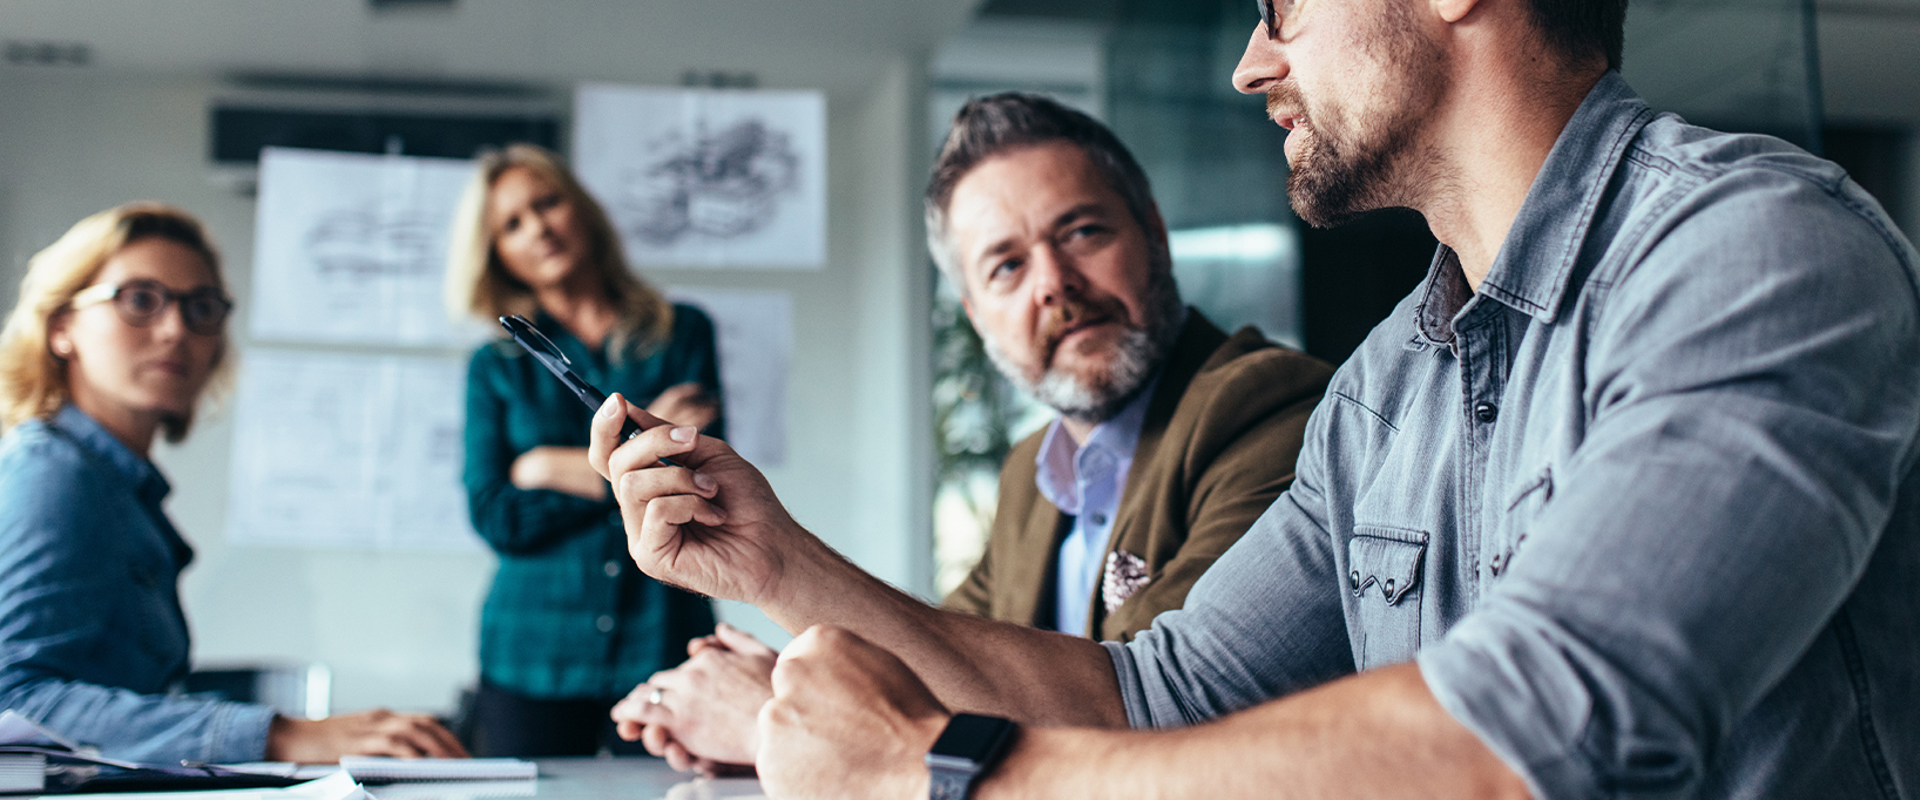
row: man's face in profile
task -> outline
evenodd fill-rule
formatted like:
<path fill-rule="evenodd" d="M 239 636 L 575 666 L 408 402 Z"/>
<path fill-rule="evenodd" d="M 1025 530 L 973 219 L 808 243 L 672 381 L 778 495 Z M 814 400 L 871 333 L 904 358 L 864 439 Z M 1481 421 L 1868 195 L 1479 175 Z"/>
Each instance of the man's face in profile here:
<path fill-rule="evenodd" d="M 1274 0 L 1280 4 L 1280 39 L 1269 40 L 1263 26 L 1254 32 L 1243 67 L 1254 60 L 1285 67 L 1284 77 L 1266 88 L 1268 116 L 1290 132 L 1284 144 L 1289 165 L 1288 192 L 1294 211 L 1309 224 L 1325 228 L 1369 210 L 1411 203 L 1426 190 L 1433 165 L 1421 164 L 1420 131 L 1432 121 L 1446 85 L 1442 49 L 1420 26 L 1421 20 L 1406 0 L 1364 0 L 1358 3 L 1330 0 Z"/>
<path fill-rule="evenodd" d="M 1137 393 L 1170 347 L 1180 306 L 1166 256 L 1164 230 L 1146 231 L 1077 145 L 1055 141 L 1016 149 L 981 162 L 956 184 L 947 207 L 949 241 L 956 251 L 957 274 L 963 283 L 963 304 L 998 368 L 1037 399 L 1069 416 L 1096 422 L 1109 417 Z"/>

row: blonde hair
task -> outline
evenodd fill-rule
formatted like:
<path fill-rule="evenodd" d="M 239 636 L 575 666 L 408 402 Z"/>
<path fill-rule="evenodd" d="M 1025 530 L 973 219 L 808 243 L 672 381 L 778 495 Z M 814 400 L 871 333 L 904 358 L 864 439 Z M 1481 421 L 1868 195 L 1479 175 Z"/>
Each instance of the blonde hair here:
<path fill-rule="evenodd" d="M 146 238 L 161 238 L 190 248 L 204 260 L 216 286 L 224 288 L 218 252 L 199 221 L 182 209 L 155 202 L 135 202 L 99 212 L 78 222 L 51 245 L 30 258 L 17 303 L 0 332 L 0 430 L 9 429 L 29 419 L 50 417 L 71 399 L 66 360 L 53 354 L 49 341 L 53 320 L 71 310 L 71 298 L 94 281 L 108 260 L 130 244 Z M 228 335 L 223 327 L 215 353 L 213 375 L 201 397 L 224 385 L 228 376 Z M 168 442 L 181 442 L 190 430 L 193 412 L 162 418 L 162 428 Z"/>
<path fill-rule="evenodd" d="M 555 187 L 569 201 L 585 229 L 589 253 L 586 262 L 621 318 L 608 342 L 608 353 L 617 361 L 630 352 L 641 356 L 669 339 L 673 321 L 673 308 L 661 293 L 628 269 L 618 237 L 606 214 L 553 152 L 531 144 L 513 144 L 502 150 L 485 153 L 461 197 L 450 236 L 445 291 L 446 308 L 452 317 L 476 316 L 490 322 L 496 317 L 511 314 L 532 315 L 539 306 L 533 291 L 508 271 L 499 258 L 486 217 L 491 189 L 503 174 L 514 168 L 525 168 Z"/>

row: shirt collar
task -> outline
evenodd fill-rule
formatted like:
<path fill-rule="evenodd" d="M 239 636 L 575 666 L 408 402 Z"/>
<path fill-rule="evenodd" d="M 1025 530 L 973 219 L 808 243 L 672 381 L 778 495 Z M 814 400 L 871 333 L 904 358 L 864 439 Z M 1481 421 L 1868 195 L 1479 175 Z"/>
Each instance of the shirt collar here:
<path fill-rule="evenodd" d="M 1562 131 L 1532 185 L 1479 292 L 1546 323 L 1554 321 L 1572 277 L 1574 267 L 1607 188 L 1631 141 L 1655 114 L 1617 72 L 1608 71 L 1592 89 Z M 1416 322 L 1420 336 L 1438 345 L 1451 340 L 1451 319 L 1472 296 L 1458 294 L 1465 285 L 1457 259 L 1450 249 L 1442 245 L 1431 267 Z"/>
<path fill-rule="evenodd" d="M 1157 374 L 1114 416 L 1094 428 L 1086 442 L 1076 447 L 1059 418 L 1051 422 L 1036 457 L 1036 485 L 1043 496 L 1063 513 L 1079 514 L 1082 498 L 1079 488 L 1080 468 L 1086 457 L 1095 452 L 1103 452 L 1111 456 L 1114 464 L 1129 462 L 1140 437 L 1148 407 L 1159 379 Z"/>
<path fill-rule="evenodd" d="M 91 417 L 69 403 L 63 406 L 51 419 L 51 426 L 66 434 L 86 451 L 125 477 L 143 501 L 157 506 L 170 492 L 170 485 L 151 461 L 136 454 Z"/>

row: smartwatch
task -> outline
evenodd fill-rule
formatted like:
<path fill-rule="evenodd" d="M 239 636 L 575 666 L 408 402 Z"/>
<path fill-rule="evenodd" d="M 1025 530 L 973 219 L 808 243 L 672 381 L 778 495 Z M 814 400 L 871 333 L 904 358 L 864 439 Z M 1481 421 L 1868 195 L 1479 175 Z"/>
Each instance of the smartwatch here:
<path fill-rule="evenodd" d="M 975 782 L 992 768 L 1003 755 L 1017 728 L 1014 722 L 1001 718 L 962 713 L 953 716 L 925 758 L 930 774 L 929 800 L 963 800 L 968 797 Z"/>

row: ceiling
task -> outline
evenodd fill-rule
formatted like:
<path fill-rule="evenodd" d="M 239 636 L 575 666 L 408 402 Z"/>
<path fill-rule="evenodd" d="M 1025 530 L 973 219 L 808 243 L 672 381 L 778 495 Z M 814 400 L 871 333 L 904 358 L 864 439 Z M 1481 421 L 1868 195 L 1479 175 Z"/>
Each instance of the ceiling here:
<path fill-rule="evenodd" d="M 470 0 L 457 0 L 449 9 L 422 2 L 377 12 L 364 0 L 8 0 L 0 5 L 0 40 L 84 43 L 91 54 L 87 70 L 233 74 L 258 73 L 563 84 L 584 79 L 678 83 L 687 71 L 751 74 L 762 87 L 821 87 L 831 92 L 858 90 L 902 55 L 920 59 L 969 20 L 979 0 Z"/>
<path fill-rule="evenodd" d="M 1752 85 L 1779 78 L 1756 73 L 1779 67 L 1763 51 L 1777 35 L 1775 20 L 1753 19 L 1796 9 L 1800 0 L 1633 0 L 1629 14 L 1628 71 L 1636 88 L 1651 95 L 1671 92 L 1692 104 L 1729 105 L 1750 102 Z M 1920 127 L 1920 0 L 1815 0 L 1825 107 L 1829 119 L 1841 124 L 1883 123 Z M 1254 24 L 1254 4 L 1239 0 L 986 0 L 981 13 L 1007 19 L 1074 19 L 1099 23 L 1124 19 L 1174 23 L 1214 24 L 1223 19 L 1241 19 L 1248 28 Z"/>
<path fill-rule="evenodd" d="M 1112 18 L 1117 9 L 1166 5 L 1115 0 L 495 0 L 456 0 L 449 11 L 418 3 L 378 12 L 363 0 L 8 0 L 0 3 L 0 40 L 84 43 L 91 59 L 85 70 L 395 79 L 443 83 L 482 82 L 561 87 L 586 79 L 678 84 L 689 71 L 750 76 L 764 87 L 822 87 L 831 93 L 860 92 L 888 63 L 925 57 L 981 9 L 1004 18 Z M 1920 124 L 1920 0 L 1818 0 L 1820 52 L 1827 112 L 1833 120 Z M 1701 36 L 1683 36 L 1691 41 L 1673 78 L 1683 83 L 1723 70 Z M 1783 4 L 1791 0 L 1634 0 L 1642 19 L 1677 5 L 1711 9 Z M 1225 14 L 1240 4 L 1192 2 L 1192 13 Z"/>

